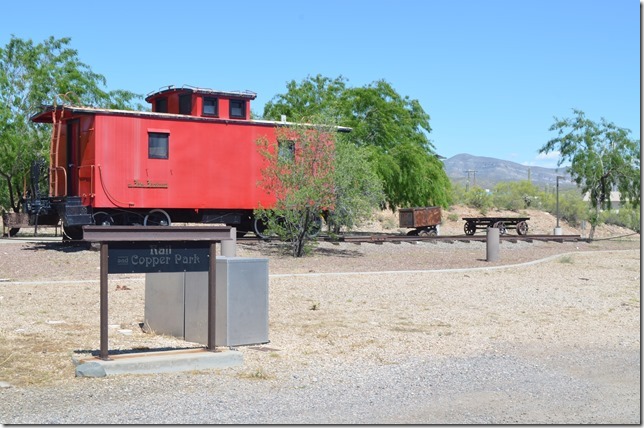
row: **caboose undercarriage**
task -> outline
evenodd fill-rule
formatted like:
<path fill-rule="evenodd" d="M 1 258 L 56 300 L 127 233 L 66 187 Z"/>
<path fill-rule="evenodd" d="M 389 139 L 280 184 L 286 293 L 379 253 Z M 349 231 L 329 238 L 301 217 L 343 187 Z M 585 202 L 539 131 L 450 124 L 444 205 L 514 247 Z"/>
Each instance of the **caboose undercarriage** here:
<path fill-rule="evenodd" d="M 236 209 L 152 209 L 96 208 L 81 205 L 79 197 L 70 196 L 62 198 L 43 198 L 26 201 L 25 207 L 32 225 L 56 225 L 60 222 L 63 228 L 63 238 L 70 240 L 82 240 L 82 227 L 86 225 L 97 225 L 108 226 L 117 225 L 150 226 L 169 226 L 175 223 L 191 223 L 222 224 L 236 228 L 238 236 L 243 236 L 250 231 L 263 238 L 265 227 L 261 220 L 256 220 L 252 210 Z"/>

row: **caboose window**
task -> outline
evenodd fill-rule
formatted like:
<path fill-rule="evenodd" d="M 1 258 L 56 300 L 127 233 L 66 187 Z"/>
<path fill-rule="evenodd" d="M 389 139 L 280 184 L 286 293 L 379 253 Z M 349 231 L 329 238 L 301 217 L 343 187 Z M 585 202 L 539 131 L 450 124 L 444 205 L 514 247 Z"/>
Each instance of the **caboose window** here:
<path fill-rule="evenodd" d="M 295 142 L 291 140 L 278 140 L 278 157 L 279 161 L 286 162 L 292 162 L 295 158 Z"/>
<path fill-rule="evenodd" d="M 148 155 L 150 159 L 168 159 L 169 151 L 169 134 L 165 133 L 149 132 L 148 145 Z"/>
<path fill-rule="evenodd" d="M 181 114 L 188 115 L 192 113 L 192 95 L 190 94 L 183 94 L 179 96 L 179 114 Z"/>
<path fill-rule="evenodd" d="M 162 113 L 166 113 L 168 112 L 167 107 L 167 98 L 160 98 L 156 100 L 155 105 L 155 111 L 158 112 Z"/>
<path fill-rule="evenodd" d="M 203 115 L 213 116 L 217 116 L 218 114 L 218 100 L 217 98 L 209 97 L 204 97 L 203 100 Z"/>
<path fill-rule="evenodd" d="M 242 100 L 230 100 L 230 117 L 233 118 L 245 118 L 246 116 L 246 102 Z"/>

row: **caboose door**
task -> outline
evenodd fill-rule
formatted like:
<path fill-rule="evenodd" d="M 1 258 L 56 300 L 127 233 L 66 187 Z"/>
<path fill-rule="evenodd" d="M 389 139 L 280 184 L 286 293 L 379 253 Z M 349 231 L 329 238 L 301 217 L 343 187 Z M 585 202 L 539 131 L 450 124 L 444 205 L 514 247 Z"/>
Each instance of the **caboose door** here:
<path fill-rule="evenodd" d="M 79 189 L 79 175 L 80 147 L 80 123 L 79 119 L 72 119 L 67 122 L 67 190 L 68 188 L 67 196 L 77 196 Z"/>

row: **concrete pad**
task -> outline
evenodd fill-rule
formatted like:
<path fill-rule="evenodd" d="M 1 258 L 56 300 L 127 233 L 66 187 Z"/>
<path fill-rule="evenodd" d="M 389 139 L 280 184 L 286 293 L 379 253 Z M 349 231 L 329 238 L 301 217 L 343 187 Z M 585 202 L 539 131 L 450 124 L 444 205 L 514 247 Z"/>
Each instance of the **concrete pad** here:
<path fill-rule="evenodd" d="M 94 356 L 74 356 L 72 360 L 76 366 L 76 377 L 100 377 L 125 374 L 148 374 L 174 372 L 226 368 L 243 365 L 243 357 L 240 351 L 226 350 L 212 352 L 202 348 L 198 349 L 149 352 L 139 352 L 109 356 L 110 360 L 106 361 Z"/>

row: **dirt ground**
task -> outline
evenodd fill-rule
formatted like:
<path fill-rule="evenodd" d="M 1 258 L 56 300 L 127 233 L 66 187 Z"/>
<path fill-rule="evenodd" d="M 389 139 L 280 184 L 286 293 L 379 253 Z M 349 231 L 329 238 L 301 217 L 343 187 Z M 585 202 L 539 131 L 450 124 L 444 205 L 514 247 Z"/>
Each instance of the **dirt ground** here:
<path fill-rule="evenodd" d="M 528 234 L 535 234 L 552 235 L 557 224 L 556 216 L 540 210 L 528 209 L 517 212 L 492 209 L 483 216 L 477 209 L 463 206 L 454 206 L 447 210 L 443 210 L 440 231 L 440 235 L 463 235 L 465 222 L 461 218 L 468 217 L 529 217 L 528 223 L 529 227 Z M 406 233 L 409 229 L 402 229 L 398 227 L 399 222 L 397 212 L 383 211 L 374 215 L 374 220 L 360 226 L 359 230 L 364 231 L 399 233 Z M 601 239 L 629 235 L 634 232 L 622 227 L 611 225 L 602 225 L 597 228 L 594 239 Z M 572 226 L 560 218 L 559 225 L 562 229 L 562 233 L 566 235 L 578 235 L 583 239 L 588 237 L 591 226 L 587 223 L 583 229 L 581 225 Z M 516 234 L 515 230 L 509 230 L 508 235 Z M 484 231 L 477 231 L 481 235 Z"/>
<path fill-rule="evenodd" d="M 66 245 L 59 242 L 28 242 L 28 233 L 22 233 L 18 238 L 0 240 L 0 321 L 0 379 L 20 383 L 40 383 L 69 376 L 68 361 L 50 362 L 59 368 L 52 374 L 36 373 L 24 354 L 46 359 L 73 349 L 96 349 L 96 323 L 98 319 L 98 295 L 96 286 L 99 278 L 99 252 L 82 245 Z M 518 264 L 569 252 L 639 249 L 639 235 L 622 228 L 603 226 L 596 233 L 597 242 L 504 243 L 501 247 L 501 259 L 497 262 L 486 262 L 484 243 L 468 243 L 412 245 L 338 244 L 322 243 L 307 257 L 295 259 L 285 254 L 276 243 L 238 244 L 237 255 L 243 257 L 269 257 L 271 275 L 306 274 L 337 272 L 413 271 L 417 270 L 477 268 Z M 133 329 L 141 335 L 128 336 L 114 334 L 113 347 L 166 345 L 177 346 L 179 342 L 167 337 L 149 337 L 139 331 L 138 326 L 142 321 L 143 275 L 111 275 L 112 304 L 116 308 L 123 304 L 123 316 L 117 316 L 119 310 L 113 311 L 114 319 L 111 323 L 125 329 Z M 398 229 L 397 214 L 385 211 L 376 215 L 373 221 L 362 227 L 360 231 L 404 233 L 409 229 Z M 481 215 L 472 210 L 462 208 L 458 211 L 444 213 L 440 235 L 462 234 L 463 217 Z M 530 234 L 551 234 L 556 220 L 551 215 L 538 211 L 521 213 L 530 217 Z M 582 232 L 563 223 L 565 235 Z M 496 212 L 488 215 L 516 216 L 516 213 Z M 63 332 L 64 340 L 51 335 L 58 331 Z M 24 355 L 18 362 L 15 357 L 18 352 Z M 148 344 L 135 343 L 142 337 Z"/>
<path fill-rule="evenodd" d="M 598 397 L 627 389 L 627 401 L 620 399 L 621 410 L 637 416 L 640 334 L 640 236 L 627 229 L 605 226 L 598 229 L 594 241 L 502 242 L 499 261 L 487 262 L 484 242 L 458 242 L 383 244 L 320 243 L 308 256 L 294 260 L 275 242 L 237 243 L 237 256 L 269 258 L 269 353 L 242 346 L 244 366 L 217 374 L 233 386 L 261 380 L 275 388 L 300 388 L 302 380 L 325 378 L 325 383 L 339 383 L 362 370 L 383 370 L 427 358 L 445 361 L 460 361 L 497 355 L 501 358 L 525 358 L 538 365 L 562 361 L 574 352 L 576 360 L 564 367 L 583 383 L 599 388 L 589 396 Z M 44 401 L 58 386 L 76 391 L 89 387 L 75 380 L 71 354 L 96 352 L 99 345 L 99 251 L 84 245 L 67 245 L 51 237 L 35 241 L 23 233 L 16 239 L 0 239 L 0 385 L 4 390 L 41 387 Z M 109 275 L 109 350 L 142 350 L 201 346 L 173 337 L 143 332 L 146 280 L 142 274 Z M 559 407 L 560 417 L 544 418 L 536 403 L 519 416 L 514 421 L 620 422 L 634 419 L 616 417 L 610 408 L 594 409 L 586 419 Z M 488 213 L 497 216 L 529 216 L 529 234 L 552 234 L 556 219 L 546 213 L 529 211 L 522 213 Z M 396 213 L 381 212 L 360 231 L 406 234 L 407 229 L 399 229 Z M 480 215 L 465 209 L 444 214 L 440 235 L 463 235 L 463 217 Z M 425 412 L 443 412 L 445 407 L 435 408 L 411 409 L 399 423 L 417 423 Z M 567 385 L 545 379 L 543 386 L 554 394 Z M 456 394 L 454 402 L 472 409 L 466 395 Z M 610 368 L 610 373 L 597 378 L 597 364 Z M 584 234 L 562 222 L 564 234 Z M 506 412 L 491 402 L 488 411 Z M 595 405 L 579 399 L 579 409 Z M 615 359 L 613 355 L 630 355 L 629 359 Z M 154 383 L 146 377 L 135 382 Z"/>

